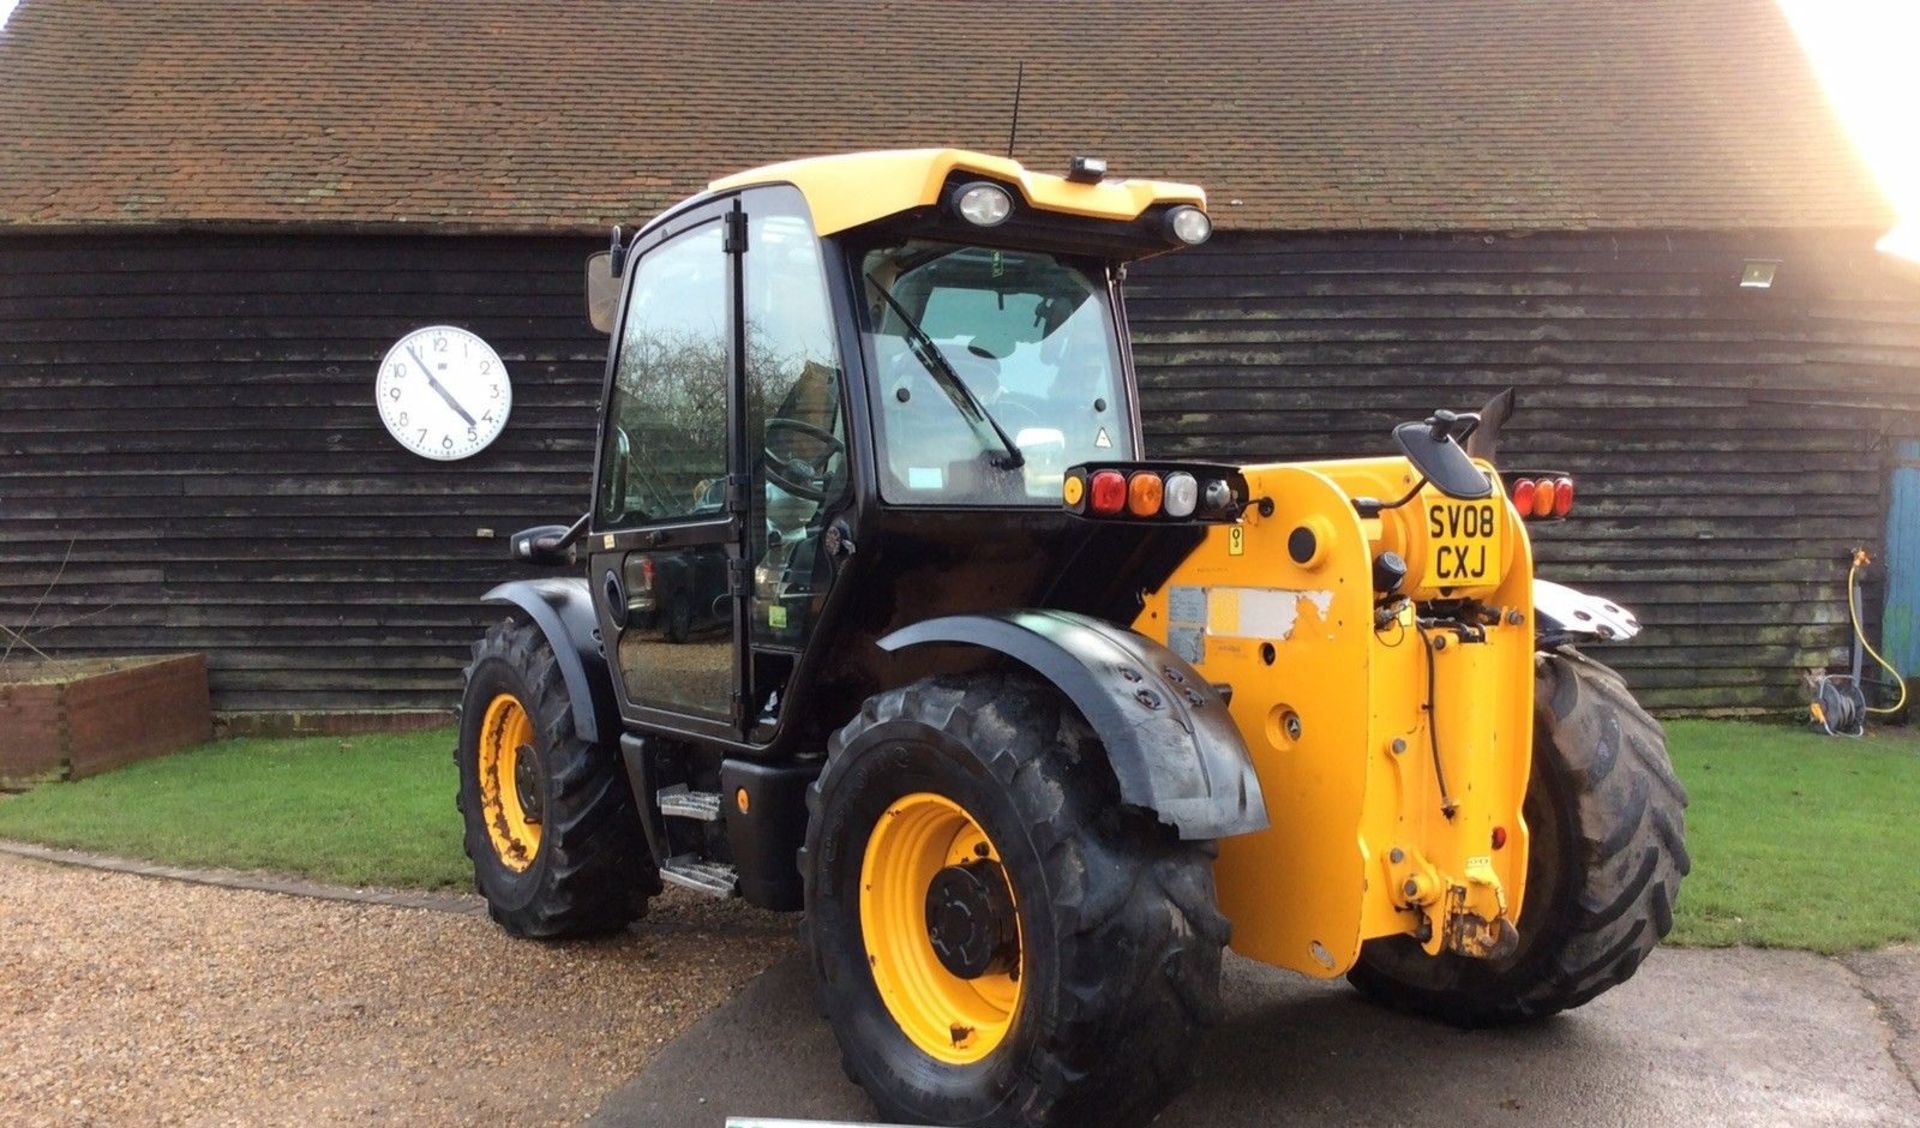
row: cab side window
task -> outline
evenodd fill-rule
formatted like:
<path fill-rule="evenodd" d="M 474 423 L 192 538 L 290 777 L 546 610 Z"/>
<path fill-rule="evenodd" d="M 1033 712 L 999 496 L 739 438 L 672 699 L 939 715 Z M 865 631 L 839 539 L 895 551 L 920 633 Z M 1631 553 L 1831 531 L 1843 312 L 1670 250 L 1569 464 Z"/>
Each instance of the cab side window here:
<path fill-rule="evenodd" d="M 800 646 L 829 574 L 819 548 L 827 512 L 847 494 L 849 479 L 842 371 L 819 246 L 798 193 L 770 195 L 750 209 L 748 251 L 744 263 L 748 448 L 755 465 L 747 551 L 755 570 L 753 636 L 762 642 Z"/>
<path fill-rule="evenodd" d="M 725 517 L 729 372 L 728 269 L 719 222 L 711 222 L 650 249 L 636 262 L 609 408 L 609 428 L 596 507 L 598 529 Z"/>

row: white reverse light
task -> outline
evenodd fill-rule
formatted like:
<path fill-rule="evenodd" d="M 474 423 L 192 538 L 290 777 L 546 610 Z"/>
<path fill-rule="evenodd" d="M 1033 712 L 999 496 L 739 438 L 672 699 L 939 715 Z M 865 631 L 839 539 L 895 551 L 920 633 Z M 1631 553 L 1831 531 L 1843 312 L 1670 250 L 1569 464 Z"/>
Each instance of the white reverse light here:
<path fill-rule="evenodd" d="M 1191 205 L 1180 205 L 1166 213 L 1167 230 L 1180 242 L 1190 245 L 1197 245 L 1206 241 L 1211 235 L 1211 222 L 1206 213 Z"/>
<path fill-rule="evenodd" d="M 1006 190 L 997 185 L 981 182 L 961 186 L 955 194 L 955 209 L 961 217 L 976 225 L 986 227 L 996 226 L 1008 219 L 1012 210 L 1012 200 Z"/>
<path fill-rule="evenodd" d="M 1183 518 L 1191 515 L 1197 506 L 1199 491 L 1198 483 L 1192 475 L 1184 472 L 1174 472 L 1165 477 L 1163 509 L 1167 516 L 1178 518 Z"/>

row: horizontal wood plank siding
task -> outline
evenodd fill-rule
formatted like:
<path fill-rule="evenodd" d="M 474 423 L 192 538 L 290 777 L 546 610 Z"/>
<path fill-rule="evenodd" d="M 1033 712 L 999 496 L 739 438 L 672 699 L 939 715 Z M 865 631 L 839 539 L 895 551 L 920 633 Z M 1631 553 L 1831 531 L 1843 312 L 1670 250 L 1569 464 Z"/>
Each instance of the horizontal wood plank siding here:
<path fill-rule="evenodd" d="M 486 588 L 523 571 L 506 561 L 505 536 L 530 524 L 567 519 L 585 506 L 607 340 L 585 322 L 581 268 L 594 240 L 203 235 L 0 239 L 0 620 L 51 653 L 206 651 L 215 707 L 223 712 L 440 709 L 452 705 L 468 646 L 495 612 L 477 605 Z M 463 462 L 435 464 L 403 451 L 385 432 L 372 405 L 374 371 L 383 354 L 405 331 L 440 322 L 476 331 L 499 351 L 515 382 L 511 424 L 488 450 Z"/>
<path fill-rule="evenodd" d="M 0 621 L 52 653 L 206 651 L 215 707 L 223 712 L 432 709 L 450 705 L 468 644 L 489 616 L 476 597 L 515 570 L 503 557 L 508 532 L 575 513 L 585 502 L 605 344 L 583 318 L 580 266 L 593 240 L 267 235 L 0 238 Z M 1653 703 L 1670 708 L 1780 708 L 1798 702 L 1798 669 L 1833 662 L 1846 644 L 1843 552 L 1882 538 L 1889 439 L 1920 435 L 1920 286 L 1890 275 L 1862 237 L 1565 234 L 1533 237 L 1236 236 L 1135 267 L 1128 288 L 1151 452 L 1257 461 L 1383 452 L 1390 425 L 1440 406 L 1469 407 L 1509 384 L 1522 390 L 1504 462 L 1570 469 L 1581 479 L 1578 519 L 1541 531 L 1535 543 L 1545 574 L 1626 600 L 1650 625 L 1642 641 L 1607 652 Z M 374 365 L 406 330 L 441 321 L 473 329 L 500 350 L 516 382 L 512 422 L 494 447 L 463 463 L 429 464 L 392 443 L 371 406 Z M 1740 291 L 1734 283 L 1746 258 L 1782 260 L 1772 291 Z"/>
<path fill-rule="evenodd" d="M 1920 286 L 1871 250 L 1871 235 L 1593 233 L 1517 236 L 1233 236 L 1135 268 L 1127 285 L 1150 453 L 1258 461 L 1388 453 L 1390 426 L 1442 406 L 1471 410 L 1503 387 L 1519 388 L 1522 408 L 1505 432 L 1503 464 L 1573 471 L 1580 485 L 1575 520 L 1537 528 L 1534 544 L 1542 575 L 1614 597 L 1637 610 L 1648 628 L 1632 645 L 1604 650 L 1652 704 L 1669 709 L 1779 709 L 1801 703 L 1799 670 L 1843 660 L 1849 636 L 1844 602 L 1847 551 L 1883 539 L 1890 438 L 1920 434 Z M 1737 283 L 1747 260 L 1779 260 L 1773 288 L 1743 291 Z"/>

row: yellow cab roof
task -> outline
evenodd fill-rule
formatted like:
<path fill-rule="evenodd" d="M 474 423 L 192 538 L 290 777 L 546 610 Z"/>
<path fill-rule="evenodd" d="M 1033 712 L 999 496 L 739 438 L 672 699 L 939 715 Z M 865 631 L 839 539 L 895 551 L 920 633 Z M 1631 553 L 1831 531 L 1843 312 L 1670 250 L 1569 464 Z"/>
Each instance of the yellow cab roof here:
<path fill-rule="evenodd" d="M 759 167 L 711 182 L 710 190 L 721 191 L 766 184 L 792 184 L 805 196 L 818 235 L 830 235 L 907 210 L 936 203 L 949 176 L 957 170 L 1016 185 L 1031 208 L 1085 217 L 1132 221 L 1156 203 L 1182 203 L 1205 207 L 1205 192 L 1195 185 L 1151 180 L 1104 180 L 1098 183 L 1076 183 L 1058 175 L 1030 171 L 1014 160 L 956 148 L 875 151 L 801 159 Z"/>

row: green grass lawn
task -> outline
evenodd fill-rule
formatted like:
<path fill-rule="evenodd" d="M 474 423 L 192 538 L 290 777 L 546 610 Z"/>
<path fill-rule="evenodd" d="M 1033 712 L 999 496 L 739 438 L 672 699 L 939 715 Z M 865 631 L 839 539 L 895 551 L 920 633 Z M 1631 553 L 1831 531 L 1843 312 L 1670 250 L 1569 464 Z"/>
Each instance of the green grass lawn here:
<path fill-rule="evenodd" d="M 1907 730 L 1883 730 L 1864 740 L 1828 737 L 1795 727 L 1681 719 L 1667 725 L 1676 770 L 1689 790 L 1687 836 L 1694 867 L 1680 894 L 1674 939 L 1688 944 L 1795 947 L 1832 952 L 1920 938 L 1920 738 Z"/>
<path fill-rule="evenodd" d="M 431 888 L 471 887 L 471 872 L 461 846 L 461 822 L 453 803 L 458 778 L 452 758 L 454 730 L 447 728 L 419 732 L 295 738 L 247 738 L 215 743 L 78 782 L 47 784 L 22 795 L 0 799 L 0 837 L 185 865 L 266 870 L 339 883 Z"/>
<path fill-rule="evenodd" d="M 452 729 L 414 733 L 221 742 L 77 783 L 45 785 L 22 796 L 0 799 L 0 837 L 182 864 L 268 870 L 345 883 L 432 888 L 466 887 L 471 880 L 453 800 Z M 1691 793 L 1687 835 L 1695 864 L 1678 904 L 1675 941 L 1702 945 L 1748 944 L 1839 951 L 1920 937 L 1920 736 L 1898 729 L 1861 741 L 1822 737 L 1789 726 L 1682 720 L 1668 725 L 1675 766 Z"/>

